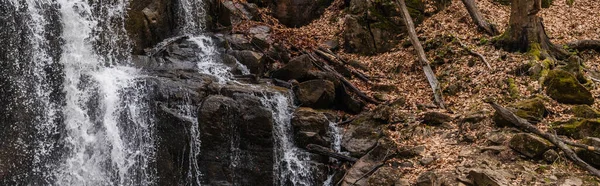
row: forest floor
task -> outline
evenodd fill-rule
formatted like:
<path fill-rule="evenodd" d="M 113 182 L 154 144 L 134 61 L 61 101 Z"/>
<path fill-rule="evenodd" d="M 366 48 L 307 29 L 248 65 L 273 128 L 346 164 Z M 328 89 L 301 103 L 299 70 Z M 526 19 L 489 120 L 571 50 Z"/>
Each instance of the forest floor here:
<path fill-rule="evenodd" d="M 550 164 L 519 158 L 519 154 L 509 149 L 506 140 L 504 145 L 507 149 L 497 154 L 490 155 L 492 159 L 478 160 L 479 148 L 488 145 L 488 137 L 500 133 L 514 133 L 514 129 L 503 129 L 496 127 L 490 116 L 475 126 L 470 126 L 459 134 L 458 123 L 452 123 L 447 127 L 429 127 L 423 124 L 420 119 L 425 110 L 422 105 L 433 105 L 433 95 L 415 54 L 414 48 L 402 44 L 408 42 L 408 37 L 389 52 L 372 56 L 364 56 L 337 51 L 339 55 L 348 60 L 355 59 L 369 67 L 369 71 L 364 72 L 370 77 L 375 77 L 371 85 L 356 79 L 351 81 L 371 96 L 379 94 L 389 100 L 404 99 L 407 104 L 399 111 L 410 116 L 409 123 L 397 124 L 396 128 L 405 130 L 389 130 L 388 135 L 396 137 L 399 146 L 418 145 L 425 146 L 424 157 L 435 157 L 434 163 L 424 166 L 418 165 L 419 158 L 397 161 L 410 161 L 417 165 L 410 168 L 403 168 L 404 178 L 414 183 L 418 175 L 427 171 L 462 173 L 460 167 L 472 167 L 482 163 L 492 164 L 499 169 L 507 170 L 514 176 L 510 183 L 516 185 L 542 185 L 557 184 L 559 179 L 574 177 L 584 180 L 585 185 L 595 183 L 598 179 L 591 176 L 567 160 L 562 159 Z M 470 113 L 481 112 L 491 115 L 493 109 L 482 101 L 486 97 L 496 97 L 501 105 L 505 105 L 516 100 L 532 97 L 538 94 L 544 94 L 539 81 L 531 77 L 515 74 L 515 70 L 532 59 L 529 54 L 507 52 L 496 48 L 488 43 L 494 38 L 485 34 L 477 29 L 461 1 L 453 0 L 451 5 L 439 11 L 429 3 L 426 12 L 433 14 L 416 27 L 416 31 L 420 38 L 435 42 L 443 36 L 453 36 L 473 50 L 484 55 L 493 69 L 488 69 L 480 59 L 470 55 L 454 42 L 447 45 L 451 54 L 440 54 L 439 50 L 427 51 L 428 58 L 433 61 L 432 65 L 444 90 L 451 86 L 459 86 L 458 90 L 444 94 L 445 103 L 454 117 L 459 118 Z M 553 43 L 562 45 L 572 41 L 586 39 L 600 39 L 600 0 L 576 0 L 574 5 L 570 6 L 564 1 L 555 1 L 550 8 L 542 9 L 539 15 L 543 18 L 547 33 Z M 287 39 L 291 43 L 298 43 L 309 48 L 329 40 L 341 40 L 344 22 L 342 0 L 336 0 L 327 10 L 321 18 L 306 26 L 299 28 L 286 28 L 280 25 L 272 18 L 263 15 L 263 20 L 274 28 L 275 33 L 279 33 L 281 39 Z M 498 26 L 499 31 L 503 32 L 509 20 L 510 6 L 501 5 L 489 0 L 478 0 L 477 4 L 485 18 Z M 547 128 L 550 123 L 573 117 L 568 111 L 571 106 L 558 103 L 551 99 L 547 99 L 546 106 L 551 114 L 536 126 L 543 129 Z M 586 67 L 600 72 L 600 54 L 587 51 L 579 54 L 584 58 Z M 375 85 L 394 85 L 396 89 L 389 92 L 371 91 Z M 600 97 L 600 85 L 591 90 L 595 98 Z M 512 92 L 508 79 L 513 79 L 517 92 Z M 460 135 L 471 137 L 469 142 L 460 139 Z M 599 108 L 600 103 L 596 102 L 592 107 Z M 410 135 L 405 134 L 407 130 L 412 131 Z M 439 112 L 449 112 L 440 108 Z"/>

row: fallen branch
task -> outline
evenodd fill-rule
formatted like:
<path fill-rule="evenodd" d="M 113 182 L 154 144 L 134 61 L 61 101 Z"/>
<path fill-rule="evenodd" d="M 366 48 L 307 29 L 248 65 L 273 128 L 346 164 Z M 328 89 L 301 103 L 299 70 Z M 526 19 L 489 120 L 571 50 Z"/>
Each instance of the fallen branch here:
<path fill-rule="evenodd" d="M 480 58 L 485 64 L 488 68 L 488 69 L 492 70 L 492 68 L 490 64 L 487 61 L 483 55 L 472 50 L 467 46 L 463 43 L 461 42 L 459 38 L 453 36 L 462 48 L 463 48 L 470 53 L 470 54 Z"/>
<path fill-rule="evenodd" d="M 563 151 L 565 156 L 571 160 L 577 165 L 593 174 L 595 176 L 600 178 L 600 171 L 595 168 L 579 158 L 575 152 L 557 136 L 553 134 L 541 131 L 534 126 L 525 119 L 519 117 L 510 111 L 494 102 L 495 101 L 486 100 L 485 102 L 491 105 L 497 112 L 500 116 L 509 121 L 516 126 L 521 128 L 523 130 L 531 132 L 546 139 Z"/>
<path fill-rule="evenodd" d="M 396 0 L 396 3 L 398 3 L 402 11 L 403 19 L 408 31 L 408 34 L 412 44 L 417 52 L 417 55 L 429 83 L 433 91 L 435 101 L 439 104 L 440 108 L 445 109 L 444 103 L 441 90 L 435 74 L 431 68 L 429 62 L 426 57 L 425 53 L 416 34 L 414 24 L 406 6 L 405 0 Z"/>
<path fill-rule="evenodd" d="M 306 53 L 311 59 L 311 60 L 315 66 L 316 66 L 321 70 L 326 72 L 330 72 L 336 76 L 343 84 L 347 86 L 355 93 L 360 97 L 366 101 L 370 103 L 376 104 L 380 104 L 380 102 L 368 96 L 363 92 L 361 91 L 351 83 L 347 80 L 340 74 L 324 63 L 322 65 L 318 63 L 321 58 L 317 58 L 313 55 L 310 53 Z"/>
<path fill-rule="evenodd" d="M 336 152 L 334 152 L 330 149 L 319 145 L 313 144 L 308 144 L 306 147 L 309 152 L 318 154 L 334 158 L 340 160 L 346 161 L 354 163 L 354 162 L 358 161 L 358 159 L 353 157 L 347 156 L 343 154 Z"/>
<path fill-rule="evenodd" d="M 363 74 L 355 70 L 345 67 L 344 64 L 337 61 L 335 56 L 331 54 L 321 50 L 315 50 L 315 52 L 325 59 L 325 60 L 335 64 L 335 65 L 345 69 L 346 70 L 347 70 L 360 79 L 368 83 L 370 80 Z"/>
<path fill-rule="evenodd" d="M 488 34 L 492 36 L 498 35 L 499 33 L 495 25 L 492 24 L 487 22 L 483 17 L 476 4 L 474 0 L 462 0 L 462 1 L 471 17 L 473 21 L 474 22 L 475 22 L 477 26 L 483 30 Z"/>
<path fill-rule="evenodd" d="M 577 40 L 579 41 L 574 41 L 567 44 L 568 47 L 572 49 L 583 50 L 590 50 L 588 49 L 599 51 L 600 53 L 600 40 Z"/>

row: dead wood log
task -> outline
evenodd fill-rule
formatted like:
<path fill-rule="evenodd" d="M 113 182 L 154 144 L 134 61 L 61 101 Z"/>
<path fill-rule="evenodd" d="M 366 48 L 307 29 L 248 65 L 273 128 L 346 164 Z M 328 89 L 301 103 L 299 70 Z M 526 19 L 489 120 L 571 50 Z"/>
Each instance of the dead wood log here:
<path fill-rule="evenodd" d="M 563 151 L 565 156 L 569 159 L 573 161 L 575 164 L 591 173 L 595 176 L 600 178 L 600 171 L 595 168 L 587 163 L 577 156 L 577 155 L 570 147 L 565 144 L 563 140 L 558 137 L 557 135 L 541 131 L 532 124 L 525 119 L 519 117 L 510 111 L 491 100 L 485 100 L 485 102 L 489 104 L 496 110 L 499 115 L 524 131 L 528 131 L 546 139 Z"/>
<path fill-rule="evenodd" d="M 583 50 L 595 50 L 600 52 L 600 40 L 577 40 L 579 41 L 574 41 L 567 44 L 568 47 L 572 49 Z"/>
<path fill-rule="evenodd" d="M 328 52 L 320 50 L 315 50 L 315 52 L 325 59 L 327 61 L 335 64 L 335 65 L 345 69 L 346 70 L 350 71 L 353 75 L 357 77 L 363 81 L 369 83 L 370 81 L 365 75 L 357 71 L 347 67 L 345 67 L 343 61 L 341 62 L 339 62 L 335 59 L 341 59 L 336 57 L 335 56 Z"/>
<path fill-rule="evenodd" d="M 492 70 L 492 68 L 490 64 L 487 61 L 483 55 L 472 50 L 458 39 L 458 38 L 453 36 L 461 47 L 463 48 L 472 55 L 480 58 L 488 68 L 488 69 Z"/>
<path fill-rule="evenodd" d="M 406 6 L 405 0 L 397 0 L 394 2 L 398 3 L 401 9 L 403 17 L 403 20 L 407 28 L 409 37 L 417 53 L 417 55 L 429 83 L 433 91 L 435 101 L 439 104 L 440 108 L 445 109 L 444 103 L 442 95 L 442 92 L 434 72 L 431 68 L 422 46 L 416 34 L 414 24 Z"/>
<path fill-rule="evenodd" d="M 320 58 L 315 57 L 315 55 L 308 53 L 305 52 L 310 58 L 314 65 L 321 70 L 326 72 L 330 72 L 336 76 L 344 85 L 350 88 L 353 92 L 366 101 L 370 103 L 376 104 L 380 104 L 380 102 L 370 97 L 360 90 L 347 80 L 344 77 L 329 66 L 323 62 L 319 60 Z M 317 63 L 319 62 L 323 63 L 321 64 Z"/>
<path fill-rule="evenodd" d="M 488 22 L 484 19 L 476 4 L 475 0 L 462 0 L 462 1 L 471 17 L 474 23 L 481 29 L 485 31 L 488 35 L 493 36 L 500 34 L 495 25 Z"/>
<path fill-rule="evenodd" d="M 331 157 L 336 159 L 350 162 L 354 163 L 354 162 L 358 161 L 358 159 L 353 157 L 347 156 L 343 154 L 336 152 L 335 152 L 328 148 L 315 144 L 308 144 L 306 147 L 309 152 L 326 156 Z"/>

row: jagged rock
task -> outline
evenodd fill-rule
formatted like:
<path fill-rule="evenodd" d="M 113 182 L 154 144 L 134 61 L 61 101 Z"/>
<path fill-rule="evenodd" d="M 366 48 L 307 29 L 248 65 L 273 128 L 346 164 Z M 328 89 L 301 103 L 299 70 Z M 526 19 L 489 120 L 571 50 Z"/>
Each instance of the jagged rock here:
<path fill-rule="evenodd" d="M 509 185 L 507 180 L 507 176 L 503 175 L 504 174 L 499 172 L 487 169 L 474 169 L 470 171 L 469 170 L 469 175 L 470 179 L 474 182 L 475 185 L 490 186 L 500 186 Z"/>
<path fill-rule="evenodd" d="M 515 135 L 514 135 L 510 141 L 509 146 L 514 150 L 530 158 L 537 158 L 541 156 L 545 152 L 555 146 L 548 141 L 544 139 L 534 135 L 527 133 L 520 133 Z"/>
<path fill-rule="evenodd" d="M 453 117 L 447 114 L 442 113 L 438 112 L 428 112 L 424 114 L 423 118 L 423 122 L 428 125 L 436 125 L 434 126 L 440 125 L 444 123 L 449 122 L 453 120 Z"/>
<path fill-rule="evenodd" d="M 153 46 L 165 39 L 174 36 L 176 27 L 176 20 L 175 15 L 172 10 L 177 6 L 170 0 L 137 0 L 131 2 L 128 7 L 127 16 L 125 27 L 129 37 L 133 44 L 133 54 L 143 54 L 145 49 Z"/>
<path fill-rule="evenodd" d="M 560 103 L 571 104 L 585 104 L 590 105 L 594 103 L 594 98 L 589 90 L 579 83 L 575 76 L 563 70 L 553 70 L 548 73 L 544 82 L 544 86 L 546 89 L 546 94 L 553 99 Z"/>
<path fill-rule="evenodd" d="M 341 182 L 341 186 L 364 185 L 368 185 L 367 181 L 372 179 L 364 179 L 363 176 L 378 167 L 382 165 L 386 159 L 392 156 L 396 153 L 395 144 L 389 139 L 383 138 L 379 140 L 379 145 L 376 146 L 368 153 L 360 158 L 347 172 Z"/>
<path fill-rule="evenodd" d="M 577 105 L 573 107 L 572 106 L 571 111 L 575 117 L 586 118 L 600 118 L 600 112 L 597 111 L 588 105 Z"/>
<path fill-rule="evenodd" d="M 217 185 L 224 183 L 246 185 L 269 185 L 273 183 L 273 165 L 274 161 L 273 154 L 274 142 L 272 137 L 273 131 L 273 122 L 272 113 L 262 105 L 259 99 L 251 95 L 240 93 L 234 93 L 231 98 L 218 95 L 210 96 L 203 101 L 198 110 L 198 122 L 200 134 L 200 140 L 211 143 L 203 143 L 200 151 L 202 154 L 199 159 L 199 163 L 205 176 L 202 177 L 204 182 L 211 185 Z M 232 149 L 238 150 L 238 153 L 231 153 Z M 238 166 L 230 166 L 235 163 Z"/>
<path fill-rule="evenodd" d="M 597 168 L 600 168 L 600 155 L 593 152 L 585 149 L 577 148 L 575 151 L 577 155 L 578 156 L 583 160 L 593 166 Z M 598 147 L 598 143 L 600 139 L 587 137 L 583 140 L 582 141 L 583 144 Z"/>
<path fill-rule="evenodd" d="M 300 83 L 298 87 L 294 88 L 294 92 L 302 106 L 310 107 L 315 108 L 327 108 L 331 107 L 332 103 L 334 102 L 335 96 L 335 86 L 331 81 L 316 79 L 317 80 L 312 80 Z"/>
<path fill-rule="evenodd" d="M 221 5 L 217 7 L 218 11 L 217 22 L 218 23 L 224 26 L 228 26 L 238 24 L 244 20 L 258 20 L 258 15 L 259 13 L 257 4 L 235 1 L 227 0 L 225 1 L 219 1 Z"/>
<path fill-rule="evenodd" d="M 424 173 L 420 174 L 416 181 L 416 186 L 434 186 L 438 185 L 437 175 L 432 171 L 428 171 Z"/>
<path fill-rule="evenodd" d="M 274 8 L 273 13 L 275 18 L 279 19 L 279 22 L 289 27 L 298 27 L 306 25 L 315 19 L 321 16 L 327 6 L 329 6 L 334 0 L 279 0 L 274 2 Z"/>
<path fill-rule="evenodd" d="M 253 49 L 253 45 L 250 40 L 245 37 L 244 35 L 240 34 L 232 34 L 230 35 L 225 35 L 224 38 L 229 46 L 226 46 L 226 48 L 229 47 L 236 50 L 251 50 Z"/>
<path fill-rule="evenodd" d="M 344 34 L 343 32 L 344 43 L 344 47 L 348 52 L 355 53 L 359 53 L 369 55 L 388 51 L 397 45 L 397 42 L 401 40 L 400 35 L 406 33 L 406 28 L 402 20 L 401 14 L 393 0 L 387 0 L 380 1 L 372 0 L 351 0 L 350 5 L 348 10 L 350 14 L 345 17 Z M 415 24 L 419 24 L 424 19 L 424 3 L 420 0 L 412 0 L 406 2 L 407 6 Z"/>
<path fill-rule="evenodd" d="M 244 65 L 249 69 L 251 73 L 256 74 L 260 76 L 265 71 L 264 56 L 265 55 L 249 50 L 244 50 L 240 51 L 234 50 L 230 50 L 229 54 L 235 57 L 240 63 Z"/>
<path fill-rule="evenodd" d="M 306 76 L 309 70 L 313 69 L 313 65 L 311 61 L 310 56 L 306 55 L 301 55 L 290 60 L 288 64 L 287 64 L 283 67 L 271 73 L 271 77 L 287 81 L 288 80 L 294 79 L 298 79 L 302 78 Z"/>
<path fill-rule="evenodd" d="M 509 105 L 507 108 L 518 116 L 527 120 L 531 123 L 536 124 L 543 120 L 544 117 L 547 116 L 548 112 L 546 108 L 542 99 L 540 98 L 531 98 L 533 99 L 528 99 L 520 101 L 514 104 Z M 506 120 L 496 113 L 493 117 L 495 124 L 500 127 L 513 126 L 510 122 Z"/>
<path fill-rule="evenodd" d="M 352 121 L 344 133 L 342 139 L 342 147 L 347 151 L 353 156 L 359 157 L 363 155 L 376 145 L 378 141 L 382 134 L 381 122 L 372 118 L 367 114 Z"/>
<path fill-rule="evenodd" d="M 372 175 L 367 178 L 367 186 L 373 186 L 392 185 L 401 185 L 401 179 L 402 174 L 397 168 L 386 166 L 385 166 L 378 169 Z"/>
<path fill-rule="evenodd" d="M 297 146 L 303 148 L 310 144 L 315 144 L 327 147 L 330 146 L 330 142 L 327 140 L 327 136 L 329 121 L 326 116 L 322 113 L 312 109 L 304 107 L 299 107 L 294 113 L 291 122 L 293 128 L 294 134 L 294 140 Z"/>
<path fill-rule="evenodd" d="M 574 118 L 564 122 L 558 122 L 553 124 L 557 133 L 558 134 L 568 136 L 576 139 L 580 139 L 586 137 L 600 137 L 600 120 L 596 119 L 588 119 Z"/>
<path fill-rule="evenodd" d="M 409 147 L 403 146 L 405 147 L 401 147 L 399 150 L 398 156 L 404 158 L 410 158 L 418 156 L 420 156 L 424 153 L 425 149 L 425 146 L 421 146 Z"/>

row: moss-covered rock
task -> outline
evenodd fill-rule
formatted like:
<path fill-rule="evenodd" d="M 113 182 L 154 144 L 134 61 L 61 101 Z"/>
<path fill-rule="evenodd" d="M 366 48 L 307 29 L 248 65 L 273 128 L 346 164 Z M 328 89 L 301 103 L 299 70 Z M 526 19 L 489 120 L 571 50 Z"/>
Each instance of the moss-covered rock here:
<path fill-rule="evenodd" d="M 600 120 L 596 119 L 590 119 L 574 118 L 567 121 L 554 123 L 555 129 L 558 135 L 563 135 L 568 136 L 576 139 L 580 139 L 586 137 L 600 137 Z"/>
<path fill-rule="evenodd" d="M 510 105 L 506 108 L 513 112 L 518 116 L 525 119 L 534 124 L 536 124 L 543 120 L 543 119 L 548 113 L 543 101 L 541 98 L 534 98 L 530 99 L 526 99 Z M 513 125 L 507 120 L 506 120 L 496 113 L 493 117 L 493 119 L 497 126 L 502 127 L 509 126 Z"/>
<path fill-rule="evenodd" d="M 542 156 L 546 151 L 554 147 L 554 145 L 548 141 L 544 139 L 534 135 L 527 133 L 519 133 L 512 137 L 510 141 L 509 146 L 514 150 L 530 158 L 538 158 Z"/>
<path fill-rule="evenodd" d="M 589 151 L 585 149 L 578 148 L 575 152 L 580 158 L 589 164 L 595 167 L 596 168 L 600 168 L 600 155 L 593 152 Z M 582 143 L 586 145 L 594 146 L 598 146 L 598 138 L 587 138 L 583 140 L 582 139 Z"/>
<path fill-rule="evenodd" d="M 600 118 L 600 112 L 597 111 L 588 105 L 577 105 L 573 107 L 572 106 L 571 111 L 575 117 L 586 118 Z"/>
<path fill-rule="evenodd" d="M 572 74 L 567 72 L 563 70 L 551 70 L 546 77 L 544 82 L 544 86 L 546 89 L 546 94 L 553 99 L 561 103 L 570 104 L 585 104 L 590 105 L 594 103 L 594 99 L 590 91 L 580 84 L 576 78 Z"/>

